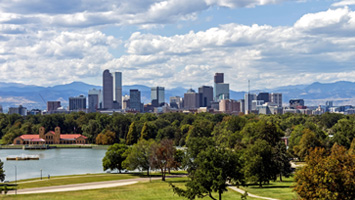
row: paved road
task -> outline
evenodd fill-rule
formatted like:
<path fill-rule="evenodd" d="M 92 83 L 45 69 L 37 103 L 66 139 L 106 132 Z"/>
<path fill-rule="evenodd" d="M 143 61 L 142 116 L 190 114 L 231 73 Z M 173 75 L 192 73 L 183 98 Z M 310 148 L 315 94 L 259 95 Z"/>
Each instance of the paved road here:
<path fill-rule="evenodd" d="M 77 184 L 66 185 L 54 186 L 47 187 L 33 188 L 23 189 L 17 190 L 17 194 L 29 194 L 40 193 L 61 192 L 71 191 L 84 190 L 97 189 L 115 187 L 134 184 L 140 182 L 149 181 L 149 178 L 135 178 L 133 179 L 128 179 L 112 181 L 96 182 Z M 8 194 L 15 194 L 15 191 L 9 191 Z M 152 178 L 152 180 L 157 179 L 162 179 L 158 177 L 155 178 Z"/>
<path fill-rule="evenodd" d="M 252 194 L 248 193 L 248 196 L 255 198 L 270 200 L 279 200 L 277 199 L 266 197 L 259 196 Z M 229 188 L 242 194 L 246 193 L 245 192 L 245 191 L 234 186 L 229 186 Z"/>

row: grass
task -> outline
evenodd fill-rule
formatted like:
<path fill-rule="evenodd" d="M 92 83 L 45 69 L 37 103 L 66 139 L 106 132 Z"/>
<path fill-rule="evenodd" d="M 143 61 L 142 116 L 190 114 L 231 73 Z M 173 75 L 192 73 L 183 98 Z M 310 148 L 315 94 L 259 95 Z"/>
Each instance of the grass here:
<path fill-rule="evenodd" d="M 276 181 L 274 182 L 270 182 L 270 184 L 266 185 L 265 185 L 261 188 L 257 185 L 251 185 L 247 187 L 241 187 L 241 189 L 245 190 L 249 193 L 260 196 L 267 197 L 276 198 L 282 200 L 290 200 L 297 199 L 297 197 L 296 193 L 292 191 L 293 189 L 294 181 L 293 177 L 291 177 L 287 178 L 283 177 L 283 182 Z"/>
<path fill-rule="evenodd" d="M 156 180 L 151 182 L 142 182 L 132 185 L 124 186 L 113 188 L 91 190 L 70 192 L 69 192 L 38 194 L 2 196 L 4 200 L 22 199 L 41 200 L 45 200 L 49 199 L 58 200 L 62 199 L 71 200 L 78 200 L 82 199 L 87 200 L 106 199 L 127 200 L 161 200 L 168 200 L 185 199 L 174 194 L 171 188 L 168 183 L 170 182 L 176 185 L 181 187 L 185 184 L 186 178 L 171 178 L 164 182 L 160 180 Z M 232 200 L 241 199 L 241 194 L 231 190 L 222 194 L 222 200 Z M 248 200 L 255 200 L 257 199 L 248 197 Z M 215 197 L 218 197 L 217 193 L 212 195 Z M 207 197 L 203 199 L 211 199 Z"/>
<path fill-rule="evenodd" d="M 55 186 L 62 185 L 75 184 L 93 182 L 109 181 L 116 180 L 121 180 L 125 179 L 138 178 L 143 175 L 141 173 L 131 174 L 113 174 L 103 173 L 101 174 L 92 174 L 80 175 L 64 176 L 60 176 L 52 177 L 49 179 L 46 178 L 42 180 L 38 179 L 39 178 L 33 179 L 28 179 L 16 182 L 18 183 L 18 189 L 41 187 Z M 15 182 L 10 182 L 13 183 Z"/>

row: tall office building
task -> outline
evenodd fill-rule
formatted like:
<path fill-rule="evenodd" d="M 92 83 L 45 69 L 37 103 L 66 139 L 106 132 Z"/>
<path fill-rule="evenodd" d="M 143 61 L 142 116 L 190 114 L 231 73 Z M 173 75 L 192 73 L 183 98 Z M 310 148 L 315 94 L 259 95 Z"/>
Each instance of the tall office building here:
<path fill-rule="evenodd" d="M 170 107 L 173 108 L 181 109 L 183 106 L 183 98 L 182 98 L 179 96 L 172 96 L 174 97 L 170 97 Z"/>
<path fill-rule="evenodd" d="M 142 111 L 141 94 L 139 90 L 137 89 L 130 89 L 130 106 L 128 106 L 132 109 L 136 109 L 135 110 L 140 112 Z"/>
<path fill-rule="evenodd" d="M 109 70 L 104 70 L 103 75 L 103 105 L 102 105 L 104 109 L 113 109 L 113 77 Z"/>
<path fill-rule="evenodd" d="M 88 111 L 91 112 L 96 112 L 97 110 L 102 108 L 102 91 L 100 90 L 94 89 L 90 89 L 88 93 Z"/>
<path fill-rule="evenodd" d="M 211 107 L 211 103 L 213 100 L 213 87 L 209 86 L 202 86 L 199 88 L 200 100 L 200 106 L 202 107 L 206 107 L 210 108 Z"/>
<path fill-rule="evenodd" d="M 270 98 L 271 102 L 275 104 L 279 107 L 282 107 L 282 93 L 271 93 Z"/>
<path fill-rule="evenodd" d="M 195 92 L 193 89 L 189 89 L 184 95 L 184 108 L 187 109 L 196 109 L 200 107 L 200 94 Z"/>
<path fill-rule="evenodd" d="M 19 105 L 19 107 L 10 107 L 8 111 L 8 114 L 18 114 L 23 116 L 27 116 L 27 108 L 22 106 L 23 105 Z"/>
<path fill-rule="evenodd" d="M 56 110 L 60 107 L 61 107 L 61 102 L 59 101 L 47 101 L 47 112 L 50 113 L 51 111 L 55 111 Z"/>
<path fill-rule="evenodd" d="M 163 103 L 164 105 L 165 99 L 165 91 L 164 87 L 160 87 L 158 86 L 156 87 L 152 87 L 151 90 L 151 102 L 154 107 L 158 107 L 162 105 Z"/>
<path fill-rule="evenodd" d="M 71 111 L 75 111 L 73 110 L 77 111 L 81 110 L 82 111 L 86 110 L 86 97 L 83 95 L 81 95 L 77 97 L 70 97 L 69 100 L 69 110 Z"/>
<path fill-rule="evenodd" d="M 257 99 L 255 100 L 263 100 L 264 102 L 265 103 L 270 101 L 270 94 L 266 92 L 262 92 L 257 95 Z"/>
<path fill-rule="evenodd" d="M 218 102 L 219 101 L 223 99 L 228 99 L 230 98 L 229 85 L 230 84 L 224 83 L 224 74 L 222 73 L 216 73 L 214 77 L 214 86 L 213 90 L 214 96 L 214 101 Z"/>
<path fill-rule="evenodd" d="M 256 94 L 254 94 L 246 93 L 244 99 L 245 100 L 244 103 L 245 104 L 244 108 L 245 108 L 244 112 L 245 114 L 249 114 L 251 112 L 252 108 L 252 101 L 255 100 L 256 100 Z"/>
<path fill-rule="evenodd" d="M 120 72 L 114 72 L 113 74 L 112 72 L 113 78 L 113 99 L 118 105 L 117 104 L 118 109 L 121 109 L 122 107 L 122 73 Z"/>

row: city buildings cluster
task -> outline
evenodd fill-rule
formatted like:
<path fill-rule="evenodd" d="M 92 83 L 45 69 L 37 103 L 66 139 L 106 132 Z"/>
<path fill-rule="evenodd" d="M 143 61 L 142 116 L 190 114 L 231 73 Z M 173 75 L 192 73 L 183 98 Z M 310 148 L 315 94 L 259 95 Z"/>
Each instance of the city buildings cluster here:
<path fill-rule="evenodd" d="M 185 93 L 183 97 L 177 96 L 173 96 L 169 97 L 170 102 L 165 102 L 165 88 L 159 86 L 151 87 L 151 99 L 150 103 L 144 105 L 141 100 L 141 92 L 137 89 L 130 89 L 129 95 L 122 96 L 122 72 L 116 72 L 112 73 L 108 70 L 104 70 L 102 78 L 103 85 L 102 89 L 93 89 L 88 91 L 88 99 L 83 95 L 69 98 L 69 107 L 66 109 L 62 107 L 60 101 L 47 101 L 47 110 L 41 113 L 66 113 L 82 111 L 85 112 L 98 112 L 111 114 L 114 112 L 153 112 L 157 113 L 172 112 L 209 112 L 218 113 L 241 114 L 241 113 L 248 114 L 252 113 L 257 114 L 276 114 L 291 113 L 314 114 L 322 114 L 326 112 L 331 112 L 347 114 L 355 114 L 355 107 L 351 106 L 333 106 L 333 101 L 327 101 L 325 105 L 320 105 L 317 107 L 306 107 L 303 99 L 293 99 L 289 100 L 289 105 L 283 105 L 282 93 L 276 93 L 260 92 L 257 94 L 248 92 L 244 95 L 244 99 L 235 100 L 230 98 L 230 89 L 229 84 L 224 82 L 224 73 L 215 73 L 213 86 L 200 86 L 197 91 L 191 88 Z M 28 111 L 25 107 L 20 106 L 9 108 L 9 114 L 16 113 L 21 115 L 34 114 L 39 114 L 40 110 L 34 110 Z"/>

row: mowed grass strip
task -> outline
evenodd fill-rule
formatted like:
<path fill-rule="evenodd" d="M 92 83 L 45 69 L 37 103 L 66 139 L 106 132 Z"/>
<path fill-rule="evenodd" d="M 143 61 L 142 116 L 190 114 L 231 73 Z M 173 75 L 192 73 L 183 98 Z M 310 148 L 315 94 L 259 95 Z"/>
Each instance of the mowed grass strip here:
<path fill-rule="evenodd" d="M 138 178 L 143 175 L 141 173 L 127 174 L 113 174 L 104 173 L 100 174 L 92 174 L 80 175 L 64 176 L 60 176 L 52 177 L 49 179 L 46 177 L 41 180 L 39 179 L 29 179 L 16 182 L 18 183 L 18 189 L 32 188 L 41 187 L 56 186 L 61 185 L 76 184 L 94 182 L 108 181 L 119 180 L 127 179 Z M 15 182 L 10 182 L 13 183 Z"/>
<path fill-rule="evenodd" d="M 291 177 L 287 178 L 283 177 L 283 182 L 278 181 L 278 180 L 274 182 L 272 181 L 271 180 L 270 184 L 265 185 L 261 188 L 257 185 L 251 185 L 247 187 L 239 187 L 244 190 L 245 190 L 249 193 L 260 196 L 274 198 L 282 200 L 289 200 L 298 199 L 296 193 L 292 191 L 295 183 L 293 177 Z"/>
<path fill-rule="evenodd" d="M 177 195 L 173 193 L 172 189 L 169 185 L 169 181 L 170 182 L 178 186 L 183 187 L 187 178 L 170 178 L 165 182 L 159 180 L 155 180 L 151 182 L 141 182 L 136 184 L 112 188 L 78 191 L 72 192 L 50 193 L 40 194 L 18 195 L 14 195 L 2 196 L 2 199 L 6 200 L 21 199 L 42 200 L 46 200 L 50 199 L 55 200 L 63 199 L 68 200 L 95 200 L 99 199 L 134 200 L 173 200 L 186 199 Z M 240 199 L 241 196 L 242 195 L 232 190 L 228 190 L 228 192 L 223 193 L 222 198 L 224 200 L 233 200 Z M 218 194 L 214 192 L 213 196 L 218 199 Z M 255 198 L 248 197 L 248 200 L 257 200 Z M 210 199 L 207 197 L 203 199 Z"/>

